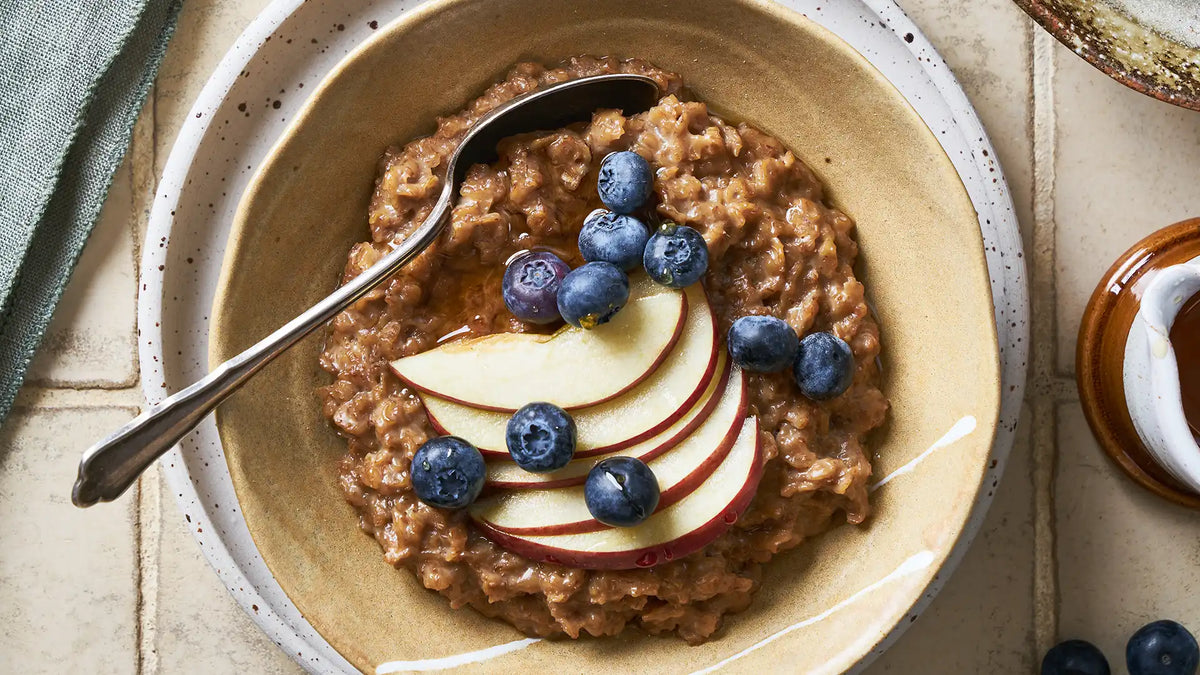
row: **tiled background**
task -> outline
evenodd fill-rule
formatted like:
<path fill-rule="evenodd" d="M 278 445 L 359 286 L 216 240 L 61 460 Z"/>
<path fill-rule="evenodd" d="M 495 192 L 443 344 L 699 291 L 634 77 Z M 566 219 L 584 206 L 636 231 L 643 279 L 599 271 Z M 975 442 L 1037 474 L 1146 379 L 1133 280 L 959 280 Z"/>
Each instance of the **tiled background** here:
<path fill-rule="evenodd" d="M 1195 214 L 1200 115 L 1154 101 L 1118 86 L 1042 33 L 1008 0 L 899 0 L 955 70 L 993 137 L 1013 190 L 1031 267 L 1034 342 L 1029 391 L 1019 437 L 1001 489 L 976 543 L 928 612 L 871 668 L 872 673 L 1033 673 L 1041 653 L 1059 638 L 1085 637 L 1098 643 L 1119 671 L 1125 638 L 1152 617 L 1173 617 L 1200 629 L 1200 517 L 1154 498 L 1118 474 L 1098 450 L 1084 421 L 1073 385 L 1074 338 L 1083 306 L 1101 271 L 1132 242 L 1154 229 Z M 74 510 L 67 497 L 79 451 L 134 414 L 141 404 L 135 355 L 137 265 L 152 189 L 184 115 L 218 60 L 266 0 L 188 0 L 151 100 L 136 130 L 135 142 L 11 420 L 0 434 L 0 672 L 198 673 L 297 672 L 298 668 L 242 614 L 204 563 L 176 508 L 152 472 L 121 502 L 87 511 Z"/>

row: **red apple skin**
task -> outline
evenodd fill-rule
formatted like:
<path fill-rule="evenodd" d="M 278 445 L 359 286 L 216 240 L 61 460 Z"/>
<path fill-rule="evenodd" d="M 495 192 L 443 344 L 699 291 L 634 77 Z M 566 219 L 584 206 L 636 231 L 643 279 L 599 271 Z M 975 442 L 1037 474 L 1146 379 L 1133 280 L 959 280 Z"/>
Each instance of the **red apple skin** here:
<path fill-rule="evenodd" d="M 711 397 L 693 420 L 683 427 L 679 432 L 663 442 L 660 446 L 638 457 L 644 462 L 648 462 L 668 451 L 698 428 L 712 413 L 720 401 L 729 382 L 732 369 L 732 362 L 726 359 L 726 364 L 720 375 L 720 380 Z M 532 482 L 510 481 L 503 482 L 491 481 L 486 483 L 485 488 L 510 489 L 549 489 L 584 484 L 587 474 L 553 481 Z M 596 457 L 595 452 L 578 453 L 573 460 L 578 459 Z M 494 456 L 481 450 L 486 459 Z M 511 458 L 506 451 L 502 456 L 505 460 Z M 705 385 L 700 391 L 706 389 L 710 381 L 706 380 Z M 615 452 L 618 450 L 608 450 L 604 454 Z M 743 378 L 743 391 L 746 385 Z M 743 416 L 745 408 L 743 401 Z"/>
<path fill-rule="evenodd" d="M 572 406 L 564 406 L 565 410 L 573 410 L 601 404 L 612 400 L 624 394 L 650 376 L 656 370 L 672 351 L 682 334 L 689 310 L 686 293 L 681 293 L 683 307 L 673 333 L 666 346 L 651 365 L 634 380 L 618 391 L 598 400 Z M 461 405 L 487 411 L 509 413 L 517 412 L 518 408 L 483 405 L 467 402 L 430 389 L 411 381 L 403 376 L 394 368 L 390 368 L 393 374 L 401 381 L 403 385 L 416 391 L 437 396 Z"/>
<path fill-rule="evenodd" d="M 720 361 L 718 341 L 714 339 L 714 348 L 699 385 L 672 414 L 653 427 L 626 440 L 605 446 L 590 448 L 576 452 L 573 459 L 582 459 L 611 453 L 628 448 L 651 438 L 667 429 L 682 416 L 689 412 L 708 387 L 713 377 L 718 376 L 728 381 L 728 367 L 719 374 L 714 372 Z M 679 434 L 664 443 L 668 447 L 700 424 L 715 404 L 715 400 L 723 389 L 722 382 L 713 401 L 707 404 L 701 414 Z M 510 459 L 512 455 L 507 451 L 480 447 L 480 452 L 485 458 L 502 459 Z M 439 435 L 451 435 L 437 420 L 435 416 L 426 409 L 428 421 Z M 537 487 L 550 487 L 552 483 L 536 483 Z M 505 487 L 515 487 L 515 484 L 504 484 Z"/>
<path fill-rule="evenodd" d="M 753 499 L 763 472 L 761 434 L 756 439 L 755 460 L 745 483 L 722 513 L 699 527 L 671 541 L 649 547 L 626 551 L 592 552 L 568 550 L 533 543 L 519 537 L 480 524 L 476 525 L 482 534 L 498 545 L 531 560 L 583 569 L 610 570 L 645 568 L 684 557 L 705 547 L 728 529 L 742 515 Z"/>
<path fill-rule="evenodd" d="M 720 344 L 717 322 L 714 314 L 713 323 L 712 353 L 699 385 L 675 411 L 653 427 L 626 440 L 604 446 L 589 448 L 576 453 L 573 459 L 581 459 L 609 453 L 630 447 L 649 439 L 662 432 L 691 409 L 707 388 L 719 363 Z M 485 458 L 509 459 L 511 454 L 505 449 L 498 449 L 479 447 L 481 453 Z M 433 414 L 426 409 L 428 421 L 439 435 L 450 435 L 449 431 L 442 426 Z M 574 483 L 535 483 L 533 487 L 557 487 Z M 671 343 L 677 343 L 684 325 L 682 320 Z M 653 373 L 653 368 L 631 387 L 641 383 Z M 670 354 L 669 348 L 660 359 L 655 368 Z M 517 483 L 496 484 L 505 487 L 518 487 Z M 671 442 L 684 436 L 678 435 Z M 434 395 L 441 396 L 433 392 L 424 392 Z M 706 412 L 699 417 L 707 417 Z M 459 403 L 455 399 L 446 398 Z M 692 311 L 689 306 L 686 311 Z M 479 409 L 492 409 L 475 407 Z"/>
<path fill-rule="evenodd" d="M 656 512 L 672 505 L 693 492 L 729 454 L 743 427 L 748 401 L 744 380 L 737 412 L 733 423 L 712 453 L 708 456 L 678 483 L 660 494 L 660 500 Z M 610 527 L 594 519 L 590 518 L 580 521 L 543 526 L 521 527 L 504 527 L 481 520 L 476 522 L 484 523 L 495 530 L 517 535 L 552 535 L 582 533 L 602 530 Z"/>

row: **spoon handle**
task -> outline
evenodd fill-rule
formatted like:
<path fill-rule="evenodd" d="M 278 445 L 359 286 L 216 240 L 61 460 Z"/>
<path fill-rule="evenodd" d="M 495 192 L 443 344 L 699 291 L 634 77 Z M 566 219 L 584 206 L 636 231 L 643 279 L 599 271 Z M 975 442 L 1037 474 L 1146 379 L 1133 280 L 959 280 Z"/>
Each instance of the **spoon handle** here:
<path fill-rule="evenodd" d="M 86 451 L 82 456 L 72 494 L 72 502 L 79 507 L 91 506 L 99 501 L 112 501 L 121 495 L 149 465 L 174 446 L 210 412 L 274 358 L 344 310 L 393 275 L 424 250 L 434 241 L 448 220 L 452 194 L 448 181 L 431 213 L 414 232 L 371 267 L 300 315 L 244 351 L 216 367 L 209 375 L 149 408 L 139 416 Z"/>

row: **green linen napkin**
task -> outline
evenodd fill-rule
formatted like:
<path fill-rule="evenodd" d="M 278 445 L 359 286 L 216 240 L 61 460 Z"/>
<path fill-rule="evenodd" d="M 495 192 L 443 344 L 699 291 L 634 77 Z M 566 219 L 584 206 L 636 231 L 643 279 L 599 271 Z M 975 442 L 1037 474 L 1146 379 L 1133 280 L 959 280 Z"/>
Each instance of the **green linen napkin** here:
<path fill-rule="evenodd" d="M 182 0 L 5 0 L 0 3 L 0 425 L 6 417 L 32 357 L 100 211 L 115 172 L 129 144 L 132 129 L 172 33 Z"/>

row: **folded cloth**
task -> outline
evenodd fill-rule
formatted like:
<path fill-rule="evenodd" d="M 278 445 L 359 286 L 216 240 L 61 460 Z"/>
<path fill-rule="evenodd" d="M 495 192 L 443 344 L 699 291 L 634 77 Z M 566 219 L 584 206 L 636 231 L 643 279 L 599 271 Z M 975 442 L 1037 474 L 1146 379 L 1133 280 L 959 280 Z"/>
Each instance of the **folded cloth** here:
<path fill-rule="evenodd" d="M 114 174 L 128 146 L 133 128 L 173 30 L 183 0 L 6 0 L 0 3 L 0 425 L 7 415 L 31 359 L 99 213 Z"/>

